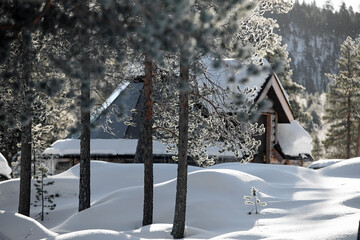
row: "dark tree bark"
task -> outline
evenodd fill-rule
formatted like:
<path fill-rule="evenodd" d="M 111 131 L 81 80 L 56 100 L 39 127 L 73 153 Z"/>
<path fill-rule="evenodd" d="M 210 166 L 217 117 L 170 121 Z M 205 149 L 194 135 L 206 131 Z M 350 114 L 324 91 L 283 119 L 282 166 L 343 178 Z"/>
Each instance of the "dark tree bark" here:
<path fill-rule="evenodd" d="M 91 199 L 90 186 L 90 125 L 90 112 L 91 106 L 90 89 L 91 85 L 90 78 L 90 70 L 89 68 L 91 61 L 88 47 L 90 46 L 89 39 L 88 30 L 85 26 L 89 19 L 89 8 L 86 1 L 77 1 L 75 7 L 75 15 L 80 24 L 77 26 L 78 38 L 79 43 L 82 47 L 82 49 L 78 56 L 81 70 L 80 83 L 80 95 L 81 127 L 82 130 L 80 138 L 80 168 L 79 191 L 79 203 L 78 210 L 79 212 L 88 208 L 90 208 Z"/>
<path fill-rule="evenodd" d="M 23 85 L 22 94 L 23 115 L 21 132 L 21 160 L 20 167 L 21 165 L 20 176 L 20 185 L 19 198 L 18 213 L 28 216 L 30 215 L 31 187 L 31 171 L 32 139 L 32 113 L 31 102 L 29 102 L 31 97 L 31 92 L 29 88 L 31 79 L 30 80 L 31 64 L 30 53 L 31 49 L 30 44 L 31 34 L 23 31 L 21 41 L 21 50 L 23 53 L 21 62 L 23 71 L 22 76 Z M 25 33 L 28 35 L 24 38 Z"/>
<path fill-rule="evenodd" d="M 359 116 L 358 123 L 358 134 L 357 138 L 356 153 L 356 157 L 359 157 L 360 155 L 360 118 Z"/>
<path fill-rule="evenodd" d="M 152 67 L 153 62 L 146 54 L 145 59 L 145 69 L 144 98 L 144 109 L 143 130 L 144 152 L 143 156 L 144 160 L 144 195 L 143 218 L 143 226 L 147 225 L 152 224 L 153 216 L 153 152 L 152 129 L 152 96 L 151 98 L 152 90 L 152 80 L 153 76 Z"/>
<path fill-rule="evenodd" d="M 140 127 L 139 139 L 138 140 L 136 151 L 134 158 L 134 163 L 144 163 L 144 137 L 142 127 Z"/>
<path fill-rule="evenodd" d="M 175 211 L 173 227 L 171 233 L 175 239 L 184 238 L 186 211 L 187 184 L 187 159 L 188 137 L 188 102 L 189 88 L 188 90 L 189 72 L 188 61 L 182 53 L 180 59 L 180 94 L 179 99 L 180 103 L 179 122 L 179 131 L 178 162 L 177 183 L 176 196 Z"/>
<path fill-rule="evenodd" d="M 357 236 L 357 240 L 360 240 L 360 222 L 359 220 L 358 231 Z"/>
<path fill-rule="evenodd" d="M 141 94 L 139 104 L 140 103 L 139 107 L 140 111 L 138 114 L 139 114 L 140 122 L 139 128 L 140 126 L 138 141 L 136 151 L 134 158 L 134 163 L 144 163 L 144 133 L 143 129 L 144 109 L 144 104 L 143 97 L 141 97 L 142 96 L 144 95 L 144 91 L 141 91 L 140 94 Z"/>
<path fill-rule="evenodd" d="M 32 121 L 28 119 L 27 123 L 22 126 L 21 152 L 21 160 L 20 181 L 19 204 L 18 209 L 18 213 L 28 216 L 30 215 L 30 204 L 31 198 L 30 200 L 31 188 L 31 156 L 32 152 L 31 150 L 32 132 L 31 127 L 32 129 Z M 25 109 L 27 114 L 31 114 L 29 105 Z M 30 119 L 30 115 L 29 116 Z"/>
<path fill-rule="evenodd" d="M 83 77 L 81 80 L 81 118 L 82 132 L 80 142 L 80 171 L 79 194 L 79 204 L 78 211 L 81 211 L 90 207 L 90 104 L 90 76 L 83 70 Z"/>

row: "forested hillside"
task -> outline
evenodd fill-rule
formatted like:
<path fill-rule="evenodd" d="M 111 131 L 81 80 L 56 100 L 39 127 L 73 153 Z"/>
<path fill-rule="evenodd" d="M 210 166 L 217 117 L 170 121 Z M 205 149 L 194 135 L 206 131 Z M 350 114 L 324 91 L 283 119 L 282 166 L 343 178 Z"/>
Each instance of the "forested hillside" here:
<path fill-rule="evenodd" d="M 287 49 L 292 60 L 291 65 L 293 72 L 292 80 L 306 87 L 307 91 L 311 93 L 318 92 L 323 92 L 327 90 L 329 79 L 323 75 L 326 73 L 335 73 L 337 70 L 337 60 L 340 54 L 340 46 L 348 36 L 355 38 L 360 32 L 360 13 L 356 12 L 350 7 L 343 3 L 339 11 L 335 12 L 331 1 L 327 1 L 324 8 L 318 8 L 314 3 L 309 5 L 296 0 L 292 10 L 286 14 L 276 15 L 270 15 L 277 20 L 281 28 L 276 29 L 277 33 L 283 37 L 283 43 L 288 44 Z"/>

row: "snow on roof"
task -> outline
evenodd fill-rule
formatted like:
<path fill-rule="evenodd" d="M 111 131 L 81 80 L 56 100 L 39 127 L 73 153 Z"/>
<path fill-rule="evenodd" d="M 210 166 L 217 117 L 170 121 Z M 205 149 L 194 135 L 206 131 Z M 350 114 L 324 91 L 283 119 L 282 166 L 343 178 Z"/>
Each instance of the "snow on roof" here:
<path fill-rule="evenodd" d="M 1 174 L 9 178 L 11 178 L 10 174 L 11 174 L 12 171 L 8 164 L 8 163 L 5 157 L 0 153 L 0 174 Z"/>
<path fill-rule="evenodd" d="M 143 87 L 143 82 L 134 82 L 132 83 L 125 83 L 119 86 L 108 99 L 103 105 L 103 107 L 99 113 L 97 114 L 97 118 L 94 118 L 92 123 L 96 126 L 90 130 L 91 138 L 104 139 L 121 138 L 125 138 L 126 132 L 129 126 L 125 124 L 124 119 L 118 118 L 116 113 L 112 112 L 113 111 L 117 112 L 118 110 L 124 116 L 132 116 L 131 110 L 136 107 L 140 96 L 140 92 Z M 108 129 L 104 130 L 104 126 L 108 126 Z M 117 109 L 111 109 L 113 105 Z"/>
<path fill-rule="evenodd" d="M 104 103 L 91 114 L 91 122 L 95 121 L 102 113 L 102 112 L 108 108 L 119 95 L 130 83 L 131 82 L 125 82 L 118 85 L 118 86 L 107 99 Z"/>
<path fill-rule="evenodd" d="M 138 139 L 91 139 L 90 143 L 90 147 L 91 155 L 135 155 Z M 46 154 L 57 155 L 61 156 L 68 155 L 80 155 L 80 139 L 65 139 L 63 140 L 59 140 L 55 142 L 48 148 L 43 152 Z M 167 152 L 167 145 L 159 141 L 153 141 L 153 155 L 167 155 L 172 154 Z M 207 148 L 208 154 L 211 155 L 215 155 L 221 157 L 234 157 L 233 153 L 229 151 L 226 151 L 220 154 L 219 151 L 220 147 L 213 146 Z"/>
<path fill-rule="evenodd" d="M 307 132 L 298 122 L 294 120 L 291 124 L 278 124 L 278 140 L 282 150 L 284 154 L 291 156 L 297 156 L 301 154 L 311 154 L 312 146 L 312 138 Z"/>
<path fill-rule="evenodd" d="M 276 73 L 274 71 L 273 73 L 275 77 L 275 78 L 279 84 L 282 91 L 284 95 L 286 100 L 290 107 L 291 107 L 290 102 L 289 96 L 286 92 L 283 86 Z M 269 64 L 266 59 L 263 59 L 263 61 L 265 61 Z"/>
<path fill-rule="evenodd" d="M 341 159 L 324 159 L 316 161 L 315 161 L 308 166 L 309 168 L 314 169 L 318 169 L 326 167 L 339 162 L 343 160 Z"/>
<path fill-rule="evenodd" d="M 263 60 L 264 66 L 260 70 L 258 74 L 252 74 L 248 72 L 249 68 L 243 66 L 239 60 L 233 59 L 223 59 L 220 63 L 220 67 L 214 67 L 214 61 L 215 60 L 208 56 L 202 59 L 204 65 L 206 69 L 205 73 L 208 78 L 216 84 L 224 88 L 224 89 L 228 88 L 236 94 L 238 86 L 243 93 L 247 87 L 252 89 L 256 87 L 256 91 L 257 95 L 261 90 L 268 77 L 271 73 L 270 70 L 271 68 L 269 64 L 265 59 Z M 201 75 L 197 78 L 201 81 L 206 81 L 205 75 Z M 231 79 L 235 81 L 228 81 Z M 252 97 L 255 99 L 256 95 Z"/>

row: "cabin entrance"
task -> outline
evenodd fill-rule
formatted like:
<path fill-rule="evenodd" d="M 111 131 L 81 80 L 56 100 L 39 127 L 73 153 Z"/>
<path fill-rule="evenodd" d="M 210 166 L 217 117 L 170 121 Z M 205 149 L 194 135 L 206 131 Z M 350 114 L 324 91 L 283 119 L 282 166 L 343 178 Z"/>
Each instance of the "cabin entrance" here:
<path fill-rule="evenodd" d="M 276 113 L 272 112 L 274 113 L 265 113 L 261 115 L 258 122 L 260 125 L 263 124 L 265 128 L 265 133 L 260 136 L 257 136 L 256 139 L 261 141 L 261 144 L 258 149 L 258 152 L 255 157 L 253 161 L 255 163 L 270 163 L 271 161 L 272 155 L 272 151 L 271 151 L 274 147 L 276 139 Z"/>

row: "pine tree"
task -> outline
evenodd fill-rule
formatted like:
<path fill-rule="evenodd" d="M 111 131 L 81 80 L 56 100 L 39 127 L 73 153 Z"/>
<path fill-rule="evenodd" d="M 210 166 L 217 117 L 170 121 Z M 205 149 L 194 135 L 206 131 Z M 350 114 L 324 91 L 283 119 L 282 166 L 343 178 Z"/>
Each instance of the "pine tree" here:
<path fill-rule="evenodd" d="M 174 222 L 173 228 L 171 233 L 175 239 L 183 238 L 185 229 L 186 208 L 187 188 L 187 175 L 188 147 L 189 111 L 189 80 L 190 74 L 189 57 L 187 53 L 183 49 L 180 53 L 180 62 L 179 101 L 179 127 L 179 140 L 178 149 L 179 147 L 178 161 L 177 184 L 175 209 Z"/>
<path fill-rule="evenodd" d="M 56 206 L 54 202 L 55 197 L 57 197 L 60 195 L 56 194 L 49 194 L 48 190 L 46 188 L 54 184 L 54 181 L 44 181 L 47 177 L 48 170 L 45 165 L 40 165 L 38 169 L 38 175 L 34 178 L 36 178 L 36 182 L 34 184 L 36 191 L 36 199 L 34 203 L 34 207 L 36 207 L 40 206 L 41 207 L 41 211 L 39 214 L 41 222 L 42 221 L 44 221 L 44 216 L 49 213 L 45 211 L 47 210 L 46 209 L 50 210 L 54 210 Z"/>
<path fill-rule="evenodd" d="M 48 34 L 48 28 L 43 28 L 48 22 L 44 20 L 51 7 L 51 1 L 47 0 L 45 4 L 35 1 L 25 1 L 26 3 L 18 1 L 9 1 L 1 2 L 1 7 L 0 9 L 2 17 L 0 21 L 0 37 L 1 41 L 0 50 L 1 58 L 0 62 L 2 71 L 2 79 L 10 83 L 10 88 L 8 84 L 4 85 L 9 93 L 15 97 L 14 105 L 18 107 L 16 111 L 10 113 L 8 118 L 2 118 L 1 123 L 6 122 L 10 128 L 15 128 L 21 124 L 21 161 L 19 202 L 18 212 L 28 216 L 30 211 L 31 172 L 32 138 L 32 124 L 34 117 L 37 113 L 34 110 L 34 101 L 38 95 L 37 92 L 43 90 L 41 86 L 45 86 L 48 79 L 41 81 L 39 76 L 43 73 L 47 62 L 38 60 L 40 53 L 38 40 Z M 51 87 L 50 92 L 54 93 L 57 89 Z"/>
<path fill-rule="evenodd" d="M 295 117 L 301 124 L 305 125 L 311 121 L 311 116 L 306 111 L 302 105 L 298 102 L 297 98 L 300 94 L 304 94 L 305 89 L 302 85 L 295 83 L 292 79 L 293 72 L 290 66 L 291 59 L 290 59 L 288 51 L 286 49 L 288 45 L 281 45 L 282 38 L 278 34 L 273 34 L 270 43 L 270 47 L 263 49 L 266 53 L 265 58 L 272 66 L 283 86 L 285 90 L 289 97 L 289 101 Z"/>
<path fill-rule="evenodd" d="M 312 156 L 313 156 L 315 160 L 318 160 L 322 158 L 323 154 L 323 150 L 321 146 L 321 143 L 318 137 L 319 136 L 316 136 L 312 139 L 314 139 L 313 142 Z"/>
<path fill-rule="evenodd" d="M 330 86 L 330 90 L 327 96 L 328 107 L 326 109 L 326 113 L 324 117 L 325 121 L 330 124 L 330 128 L 327 133 L 325 141 L 323 143 L 327 151 L 328 157 L 339 158 L 350 158 L 355 156 L 356 148 L 358 123 L 356 115 L 359 110 L 359 83 L 360 81 L 358 77 L 359 71 L 359 66 L 356 60 L 358 54 L 356 45 L 352 38 L 348 37 L 341 46 L 341 56 L 338 62 L 339 73 L 337 75 L 333 74 L 327 74 L 328 77 L 333 80 L 333 84 Z"/>
<path fill-rule="evenodd" d="M 248 213 L 250 216 L 255 209 L 255 214 L 259 214 L 258 210 L 258 206 L 263 206 L 263 207 L 267 205 L 267 203 L 265 202 L 261 202 L 258 196 L 258 189 L 257 189 L 254 187 L 252 187 L 251 191 L 251 195 L 249 196 L 244 196 L 245 202 L 245 204 L 250 205 L 254 205 L 254 209 L 253 209 Z"/>

